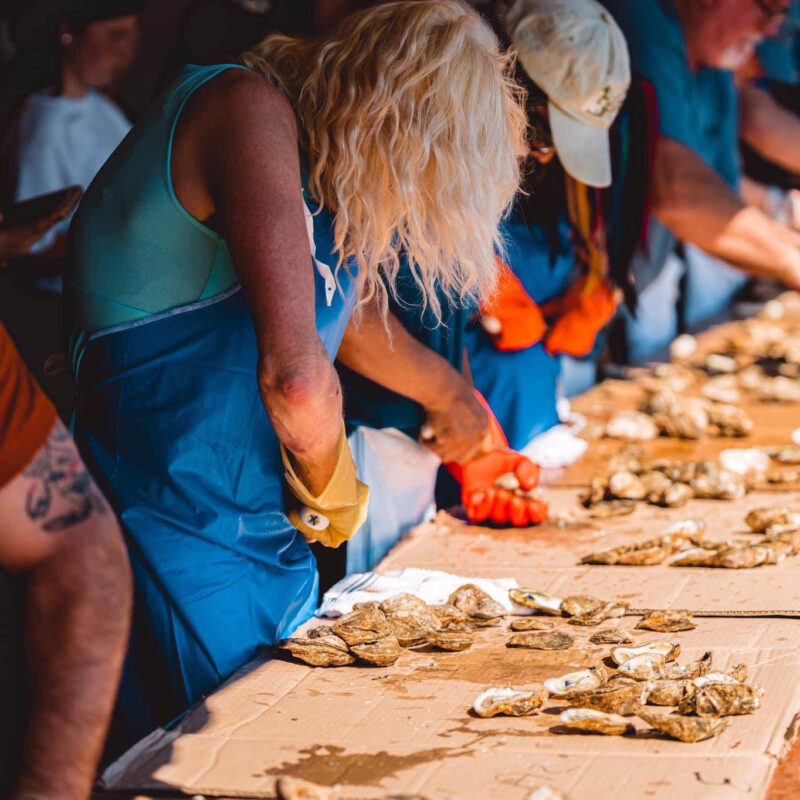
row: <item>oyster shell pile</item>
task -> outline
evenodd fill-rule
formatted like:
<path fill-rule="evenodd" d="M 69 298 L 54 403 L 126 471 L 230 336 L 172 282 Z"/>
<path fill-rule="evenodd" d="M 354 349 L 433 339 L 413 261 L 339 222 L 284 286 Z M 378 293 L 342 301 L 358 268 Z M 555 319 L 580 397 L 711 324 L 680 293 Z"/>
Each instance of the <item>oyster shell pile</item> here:
<path fill-rule="evenodd" d="M 542 706 L 549 696 L 549 692 L 545 688 L 532 691 L 516 691 L 510 688 L 494 688 L 488 689 L 479 695 L 474 702 L 473 709 L 478 716 L 486 718 L 499 715 L 512 716 L 526 716 L 532 714 Z"/>
<path fill-rule="evenodd" d="M 595 626 L 608 619 L 624 616 L 629 604 L 615 601 L 604 601 L 593 597 L 580 595 L 571 596 L 563 599 L 543 592 L 529 589 L 511 589 L 508 594 L 513 602 L 543 614 L 569 617 L 568 624 L 583 626 Z"/>

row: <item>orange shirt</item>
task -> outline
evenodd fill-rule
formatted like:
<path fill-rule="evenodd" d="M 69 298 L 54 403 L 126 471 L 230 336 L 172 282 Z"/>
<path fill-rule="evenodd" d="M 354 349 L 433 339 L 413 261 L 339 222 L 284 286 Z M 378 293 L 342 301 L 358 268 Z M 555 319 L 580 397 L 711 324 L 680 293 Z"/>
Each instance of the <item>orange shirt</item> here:
<path fill-rule="evenodd" d="M 0 488 L 7 483 L 23 470 L 46 441 L 57 417 L 55 408 L 40 388 L 20 357 L 5 327 L 0 323 Z"/>

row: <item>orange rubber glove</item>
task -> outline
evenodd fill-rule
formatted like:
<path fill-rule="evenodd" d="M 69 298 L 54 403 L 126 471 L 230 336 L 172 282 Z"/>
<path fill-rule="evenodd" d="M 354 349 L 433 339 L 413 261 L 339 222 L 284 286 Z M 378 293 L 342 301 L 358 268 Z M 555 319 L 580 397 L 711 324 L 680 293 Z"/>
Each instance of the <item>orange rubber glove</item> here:
<path fill-rule="evenodd" d="M 616 312 L 617 300 L 615 290 L 605 279 L 590 275 L 582 277 L 574 283 L 560 300 L 560 312 L 545 339 L 545 348 L 550 355 L 565 354 L 578 357 L 584 356 L 592 351 L 598 334 L 610 321 Z"/>
<path fill-rule="evenodd" d="M 497 288 L 491 299 L 482 303 L 481 307 L 482 325 L 492 337 L 495 347 L 501 351 L 515 351 L 525 349 L 541 341 L 547 328 L 547 324 L 539 307 L 528 294 L 519 280 L 508 266 L 498 258 L 499 271 Z"/>

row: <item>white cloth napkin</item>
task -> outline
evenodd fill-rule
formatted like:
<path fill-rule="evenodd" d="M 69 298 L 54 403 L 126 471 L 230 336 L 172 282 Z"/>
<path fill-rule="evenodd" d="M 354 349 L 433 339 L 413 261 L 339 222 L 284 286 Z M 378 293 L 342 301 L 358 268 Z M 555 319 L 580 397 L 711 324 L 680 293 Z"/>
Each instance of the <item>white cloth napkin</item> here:
<path fill-rule="evenodd" d="M 372 572 L 354 574 L 346 577 L 326 592 L 320 607 L 316 612 L 318 617 L 338 617 L 353 610 L 355 604 L 363 602 L 380 602 L 401 593 L 413 594 L 430 605 L 446 603 L 453 591 L 465 584 L 475 584 L 511 612 L 518 614 L 528 614 L 532 611 L 512 603 L 508 595 L 509 589 L 518 587 L 517 581 L 510 578 L 491 579 L 481 578 L 467 578 L 445 572 L 415 568 L 406 568 L 379 574 Z"/>

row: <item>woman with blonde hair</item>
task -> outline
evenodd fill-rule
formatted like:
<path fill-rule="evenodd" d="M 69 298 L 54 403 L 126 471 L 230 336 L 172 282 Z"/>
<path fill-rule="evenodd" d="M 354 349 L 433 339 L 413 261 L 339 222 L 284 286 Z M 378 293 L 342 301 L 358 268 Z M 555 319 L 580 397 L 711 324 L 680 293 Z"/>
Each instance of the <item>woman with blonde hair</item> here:
<path fill-rule="evenodd" d="M 164 723 L 214 687 L 263 647 L 290 633 L 312 614 L 317 598 L 317 575 L 308 540 L 334 547 L 354 534 L 365 515 L 367 490 L 357 479 L 343 429 L 340 387 L 332 363 L 352 311 L 368 301 L 385 309 L 403 252 L 427 305 L 437 314 L 440 296 L 458 301 L 477 296 L 493 282 L 499 222 L 515 191 L 526 123 L 495 36 L 472 10 L 455 0 L 386 3 L 351 16 L 325 37 L 309 41 L 273 36 L 242 57 L 242 64 L 186 68 L 111 157 L 86 194 L 74 227 L 75 270 L 71 294 L 75 317 L 71 355 L 80 395 L 76 430 L 125 523 L 138 592 L 133 638 L 119 710 L 126 741 Z"/>

